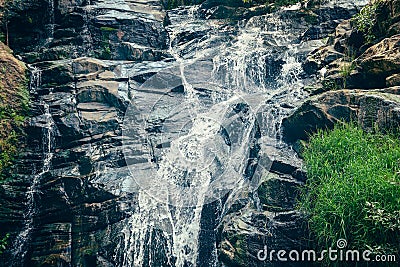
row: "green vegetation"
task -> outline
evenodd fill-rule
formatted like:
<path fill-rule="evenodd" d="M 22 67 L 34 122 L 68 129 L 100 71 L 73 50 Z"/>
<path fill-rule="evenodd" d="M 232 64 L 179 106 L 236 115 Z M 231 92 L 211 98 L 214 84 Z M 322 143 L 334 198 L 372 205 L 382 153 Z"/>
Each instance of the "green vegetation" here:
<path fill-rule="evenodd" d="M 343 60 L 344 61 L 340 67 L 339 69 L 339 73 L 343 80 L 343 82 L 342 84 L 344 89 L 347 88 L 347 81 L 351 74 L 354 69 L 355 71 L 356 65 L 354 61 L 355 57 L 355 53 L 352 51 L 346 51 Z"/>
<path fill-rule="evenodd" d="M 110 39 L 110 35 L 113 33 L 118 31 L 117 29 L 109 27 L 101 27 L 100 30 L 101 30 L 102 38 L 102 51 L 100 52 L 98 56 L 102 59 L 106 59 L 107 60 L 111 59 L 112 55 L 111 48 Z"/>
<path fill-rule="evenodd" d="M 324 79 L 322 82 L 323 91 L 336 90 L 343 89 L 342 87 L 337 81 L 329 79 Z"/>
<path fill-rule="evenodd" d="M 293 5 L 299 2 L 299 0 L 276 0 L 270 1 L 272 0 L 267 0 L 266 3 L 267 4 L 273 4 L 278 7 L 283 6 Z"/>
<path fill-rule="evenodd" d="M 375 1 L 374 3 L 370 3 L 370 4 L 361 9 L 361 11 L 352 18 L 352 21 L 356 29 L 364 34 L 365 38 L 368 43 L 371 43 L 376 37 L 373 32 L 373 26 L 375 25 L 376 21 L 376 11 L 380 2 L 381 1 Z"/>
<path fill-rule="evenodd" d="M 22 127 L 28 114 L 29 106 L 28 80 L 25 71 L 25 67 L 13 57 L 7 47 L 0 43 L 0 57 L 2 60 L 0 67 L 0 181 L 1 181 L 9 177 L 12 172 L 13 162 L 16 156 L 18 156 L 18 150 L 23 132 Z"/>
<path fill-rule="evenodd" d="M 114 32 L 118 31 L 118 29 L 110 27 L 102 27 L 99 29 L 103 32 Z"/>
<path fill-rule="evenodd" d="M 2 254 L 6 249 L 7 243 L 8 245 L 8 240 L 10 236 L 10 234 L 8 233 L 1 239 L 0 240 L 0 254 Z"/>
<path fill-rule="evenodd" d="M 349 77 L 351 73 L 355 68 L 355 64 L 352 62 L 345 62 L 340 68 L 340 75 L 342 76 L 343 80 L 343 88 L 346 88 L 347 86 L 347 80 Z"/>
<path fill-rule="evenodd" d="M 299 0 L 242 0 L 244 4 L 245 3 L 249 3 L 266 4 L 273 4 L 278 7 L 283 6 L 292 5 L 297 3 L 301 1 Z"/>
<path fill-rule="evenodd" d="M 303 153 L 308 174 L 308 180 L 299 200 L 300 209 L 307 215 L 312 238 L 316 240 L 319 248 L 333 247 L 338 239 L 343 238 L 348 241 L 348 248 L 371 249 L 376 252 L 398 253 L 400 248 L 399 240 L 400 232 L 400 142 L 398 138 L 387 135 L 367 133 L 355 126 L 343 124 L 330 131 L 320 131 L 311 138 Z"/>
<path fill-rule="evenodd" d="M 14 161 L 18 151 L 18 144 L 19 144 L 21 135 L 23 134 L 22 127 L 25 121 L 27 115 L 28 109 L 29 98 L 27 94 L 23 92 L 27 90 L 23 87 L 17 89 L 20 91 L 20 107 L 22 108 L 17 110 L 12 107 L 6 105 L 0 104 L 0 181 L 5 179 L 9 176 L 12 166 L 13 161 Z M 7 97 L 0 93 L 0 98 Z"/>

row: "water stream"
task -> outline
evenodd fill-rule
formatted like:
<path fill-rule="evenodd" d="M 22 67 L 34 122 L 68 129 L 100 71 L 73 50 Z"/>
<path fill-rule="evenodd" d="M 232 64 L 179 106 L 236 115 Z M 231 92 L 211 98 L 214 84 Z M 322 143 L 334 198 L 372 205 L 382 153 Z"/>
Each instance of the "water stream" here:
<path fill-rule="evenodd" d="M 289 114 L 297 102 L 309 96 L 303 89 L 305 82 L 301 63 L 309 52 L 324 44 L 321 40 L 306 41 L 299 38 L 307 30 L 309 25 L 297 22 L 284 10 L 236 22 L 205 19 L 198 6 L 176 8 L 168 12 L 170 24 L 166 27 L 169 37 L 168 59 L 156 62 L 127 63 L 122 61 L 117 64 L 122 76 L 129 81 L 120 97 L 132 102 L 126 113 L 123 125 L 123 151 L 130 174 L 113 180 L 119 192 L 129 193 L 131 204 L 135 207 L 121 224 L 120 239 L 111 256 L 116 266 L 125 267 L 169 266 L 173 267 L 218 266 L 215 226 L 205 229 L 204 214 L 212 214 L 216 226 L 230 203 L 234 201 L 235 196 L 244 192 L 251 196 L 254 206 L 258 207 L 257 194 L 253 194 L 261 179 L 269 170 L 273 159 L 269 152 L 269 148 L 292 151 L 281 142 L 280 131 L 282 119 Z M 16 262 L 22 262 L 27 253 L 38 210 L 36 204 L 41 178 L 50 171 L 53 158 L 55 126 L 49 107 L 49 98 L 37 95 L 39 106 L 44 110 L 35 119 L 42 131 L 42 166 L 35 173 L 26 194 L 25 226 L 14 242 L 13 254 Z M 82 31 L 84 50 L 89 55 L 93 54 L 93 39 L 90 33 L 90 18 L 93 7 L 89 5 L 84 8 Z M 43 88 L 40 69 L 31 69 L 30 91 L 34 95 Z M 155 74 L 140 85 L 134 81 L 142 69 Z M 101 1 L 106 6 L 117 6 L 129 10 L 132 3 L 121 0 L 117 2 Z M 50 20 L 49 38 L 53 38 L 55 21 L 53 16 Z M 54 0 L 49 0 L 49 7 L 54 16 Z M 97 169 L 96 176 L 102 176 L 101 172 Z M 205 231 L 213 233 L 205 237 Z"/>
<path fill-rule="evenodd" d="M 27 252 L 32 233 L 35 227 L 34 223 L 35 217 L 38 211 L 36 201 L 40 193 L 40 183 L 43 175 L 50 171 L 51 167 L 51 162 L 53 157 L 54 135 L 54 122 L 51 115 L 49 105 L 46 101 L 41 100 L 40 105 L 43 109 L 43 114 L 36 118 L 41 126 L 42 132 L 42 139 L 40 143 L 42 147 L 42 165 L 39 171 L 34 171 L 29 187 L 27 190 L 25 203 L 26 211 L 24 215 L 25 224 L 22 231 L 18 235 L 13 243 L 12 254 L 14 258 L 12 262 L 17 263 L 23 262 Z M 40 69 L 34 68 L 31 69 L 30 90 L 31 94 L 34 94 L 41 89 L 42 77 L 41 79 L 42 72 Z"/>
<path fill-rule="evenodd" d="M 133 180 L 139 185 L 139 209 L 129 219 L 124 230 L 125 239 L 118 249 L 126 252 L 120 266 L 157 266 L 151 259 L 162 253 L 166 266 L 199 266 L 199 250 L 202 213 L 205 205 L 217 201 L 223 209 L 221 200 L 234 190 L 251 190 L 251 185 L 257 185 L 257 179 L 268 170 L 268 164 L 262 165 L 268 152 L 261 150 L 269 145 L 276 145 L 281 120 L 288 111 L 281 107 L 282 103 L 292 103 L 307 96 L 300 91 L 302 80 L 299 76 L 302 70 L 296 43 L 297 32 L 305 29 L 295 29 L 278 17 L 271 15 L 256 17 L 232 26 L 221 25 L 218 21 L 202 19 L 198 12 L 198 6 L 170 11 L 171 25 L 167 27 L 170 38 L 170 52 L 176 65 L 158 73 L 140 87 L 139 91 L 160 91 L 182 87 L 183 96 L 179 96 L 179 106 L 164 97 L 156 98 L 152 107 L 138 107 L 141 103 L 134 100 L 134 107 L 125 117 L 127 129 L 138 128 L 142 122 L 149 128 L 162 125 L 159 133 L 143 130 L 140 134 L 149 146 L 149 163 L 141 169 L 137 164 L 132 164 L 131 172 Z M 217 266 L 216 246 L 214 252 L 209 253 L 208 266 Z M 141 113 L 151 115 L 134 125 L 129 124 L 138 119 L 135 114 L 139 108 Z M 169 122 L 179 126 L 178 133 L 169 131 Z M 154 151 L 160 143 L 166 147 L 156 157 Z M 130 151 L 125 154 L 129 165 L 129 158 L 136 156 Z M 126 130 L 126 137 L 139 135 Z M 188 36 L 197 36 L 188 42 L 184 41 Z M 156 249 L 155 238 L 159 245 L 156 252 L 148 250 Z"/>

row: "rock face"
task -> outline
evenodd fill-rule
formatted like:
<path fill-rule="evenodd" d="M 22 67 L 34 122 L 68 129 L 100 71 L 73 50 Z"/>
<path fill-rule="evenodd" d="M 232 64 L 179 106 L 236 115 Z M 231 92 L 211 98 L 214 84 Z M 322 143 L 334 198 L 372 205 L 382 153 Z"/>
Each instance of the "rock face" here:
<path fill-rule="evenodd" d="M 2 192 L 7 195 L 13 192 L 13 196 L 1 197 L 10 200 L 4 208 L 11 209 L 18 203 L 26 205 L 14 210 L 20 214 L 10 217 L 11 212 L 5 212 L 10 218 L 3 222 L 10 227 L 17 222 L 21 233 L 10 232 L 16 241 L 8 252 L 17 254 L 14 259 L 5 254 L 3 261 L 12 266 L 19 266 L 19 253 L 26 253 L 27 260 L 25 264 L 29 266 L 63 266 L 74 265 L 93 266 L 97 254 L 109 260 L 109 251 L 99 251 L 107 248 L 119 234 L 117 225 L 114 230 L 110 230 L 111 226 L 123 220 L 130 208 L 122 209 L 120 203 L 127 195 L 118 196 L 103 189 L 102 183 L 91 183 L 96 168 L 120 168 L 125 165 L 121 153 L 115 148 L 120 145 L 119 134 L 119 122 L 124 111 L 124 104 L 118 95 L 118 83 L 111 80 L 109 73 L 113 66 L 107 66 L 99 61 L 88 59 L 82 59 L 74 61 L 68 61 L 39 63 L 36 67 L 41 69 L 41 73 L 33 73 L 42 80 L 32 80 L 35 100 L 29 125 L 26 129 L 28 148 L 20 163 L 23 167 L 18 177 Z M 30 200 L 30 196 L 23 193 L 25 187 L 33 192 L 34 203 Z M 23 213 L 33 216 L 32 222 L 22 216 Z M 23 192 L 10 188 L 13 184 Z M 27 200 L 21 203 L 17 198 Z M 43 164 L 47 159 L 49 166 Z M 90 82 L 86 77 L 93 77 Z M 29 235 L 23 236 L 24 230 Z M 37 86 L 36 82 L 43 83 Z"/>
<path fill-rule="evenodd" d="M 387 84 L 386 80 L 391 76 L 399 74 L 400 70 L 399 60 L 400 58 L 400 34 L 398 34 L 384 39 L 375 45 L 369 48 L 355 61 L 356 65 L 360 67 L 359 71 L 362 75 L 364 80 L 370 80 L 374 82 L 368 84 L 364 83 L 364 87 L 376 88 L 385 87 L 389 85 L 388 83 L 393 86 L 396 85 L 400 85 L 400 84 L 396 84 L 396 80 L 392 78 Z M 356 83 L 352 86 L 355 87 Z"/>
<path fill-rule="evenodd" d="M 159 1 L 125 1 L 113 3 L 106 1 L 65 1 L 45 0 L 35 1 L 16 1 L 8 4 L 11 16 L 5 26 L 9 34 L 10 45 L 19 53 L 23 52 L 26 61 L 31 62 L 90 56 L 106 59 L 133 60 L 158 60 L 164 57 L 162 50 L 166 48 L 167 40 L 167 35 L 163 26 L 166 18 L 165 13 L 162 9 Z"/>
<path fill-rule="evenodd" d="M 176 258 L 166 258 L 168 240 L 158 228 L 151 233 L 153 240 L 143 234 L 137 214 L 149 206 L 139 206 L 138 186 L 132 179 L 123 152 L 124 148 L 133 152 L 131 160 L 139 173 L 151 165 L 158 164 L 165 150 L 171 146 L 171 141 L 189 131 L 179 123 L 189 120 L 194 107 L 187 103 L 184 87 L 175 81 L 177 74 L 173 73 L 155 87 L 142 87 L 145 82 L 152 84 L 154 75 L 178 62 L 195 58 L 198 54 L 205 55 L 198 65 L 194 64 L 184 70 L 186 76 L 192 78 L 193 91 L 207 110 L 221 96 L 218 90 L 201 82 L 208 81 L 215 62 L 222 68 L 236 62 L 246 64 L 243 73 L 258 71 L 256 76 L 270 75 L 268 82 L 276 85 L 278 77 L 289 68 L 288 81 L 305 75 L 296 68 L 290 69 L 295 64 L 283 56 L 292 52 L 282 44 L 299 45 L 296 57 L 304 59 L 308 53 L 320 44 L 341 20 L 349 18 L 358 8 L 345 1 L 336 1 L 338 5 L 327 4 L 311 11 L 287 9 L 276 14 L 253 17 L 249 23 L 249 30 L 242 32 L 228 21 L 198 19 L 189 8 L 179 8 L 166 14 L 158 1 L 135 1 L 131 0 L 103 1 L 30 0 L 16 1 L 8 7 L 9 17 L 3 24 L 3 31 L 9 33 L 9 43 L 31 67 L 32 116 L 27 127 L 27 146 L 18 165 L 18 175 L 12 182 L 2 185 L 0 198 L 4 200 L 0 231 L 11 232 L 12 246 L 0 259 L 4 266 L 129 266 L 140 247 L 135 246 L 138 240 L 150 245 L 143 250 L 143 261 L 158 260 L 153 266 L 174 266 Z M 282 153 L 271 147 L 269 152 L 275 156 L 270 171 L 264 175 L 256 192 L 245 192 L 224 201 L 224 209 L 214 212 L 215 202 L 201 212 L 210 216 L 201 218 L 202 231 L 199 246 L 204 259 L 198 266 L 209 266 L 218 248 L 219 260 L 228 266 L 265 266 L 255 255 L 265 245 L 277 249 L 298 248 L 306 245 L 296 241 L 304 235 L 303 220 L 293 203 L 306 176 L 296 155 Z M 245 8 L 235 15 L 238 20 L 270 11 L 265 7 L 251 8 L 238 1 L 225 1 L 230 5 L 215 1 L 205 1 L 198 17 L 223 18 L 232 13 L 232 2 Z M 132 123 L 139 125 L 142 116 L 154 110 L 154 102 L 159 105 L 158 115 L 150 120 L 145 129 L 138 128 L 134 140 L 127 144 L 122 133 L 125 112 L 133 99 L 143 107 L 133 115 Z M 239 50 L 247 46 L 259 49 L 268 55 L 254 53 L 250 61 L 222 61 L 251 51 L 231 51 L 222 44 L 228 44 Z M 374 115 L 392 112 L 393 100 L 383 98 L 386 94 L 378 92 L 365 101 L 386 103 L 387 107 Z M 287 112 L 294 108 L 288 100 L 282 103 L 279 94 L 269 102 Z M 245 103 L 231 106 L 227 113 L 234 118 L 247 112 Z M 254 130 L 249 142 L 252 158 L 258 153 L 258 132 Z M 236 40 L 238 35 L 254 37 L 253 29 L 259 30 L 258 46 L 244 38 Z M 341 106 L 361 104 L 356 95 L 342 102 Z M 184 110 L 169 117 L 165 111 L 170 106 Z M 256 160 L 247 163 L 245 174 L 251 173 Z M 339 118 L 340 107 L 328 113 Z M 222 56 L 219 63 L 212 61 L 219 52 Z M 369 116 L 367 103 L 359 106 Z M 323 62 L 333 62 L 342 52 Z M 285 28 L 287 36 L 275 34 Z M 393 84 L 397 79 L 394 72 L 390 79 Z M 152 138 L 141 140 L 143 132 Z M 185 247 L 182 253 L 186 254 L 191 248 Z M 249 121 L 237 120 L 244 125 Z M 326 107 L 336 96 L 327 101 Z M 232 146 L 225 140 L 225 147 Z M 289 93 L 287 88 L 281 95 Z"/>
<path fill-rule="evenodd" d="M 1 240 L 7 233 L 14 234 L 19 229 L 14 226 L 22 224 L 23 218 L 23 203 L 14 200 L 24 198 L 24 187 L 20 186 L 20 179 L 16 178 L 14 182 L 5 184 L 5 181 L 9 181 L 13 179 L 12 174 L 17 170 L 22 170 L 27 167 L 22 164 L 18 166 L 13 165 L 14 161 L 12 159 L 19 156 L 19 151 L 23 150 L 24 147 L 22 127 L 24 118 L 26 115 L 28 100 L 27 82 L 28 82 L 26 65 L 14 57 L 11 50 L 7 46 L 0 42 L 0 196 L 0 231 Z"/>
<path fill-rule="evenodd" d="M 308 100 L 290 116 L 283 121 L 283 134 L 285 139 L 290 142 L 294 142 L 299 139 L 307 139 L 309 135 L 319 129 L 332 128 L 335 123 L 342 121 L 352 121 L 357 123 L 364 129 L 368 131 L 397 132 L 399 123 L 398 112 L 399 105 L 398 100 L 399 64 L 399 33 L 396 26 L 399 19 L 398 9 L 399 1 L 382 1 L 377 4 L 373 16 L 374 22 L 371 28 L 371 33 L 375 38 L 367 43 L 366 34 L 356 29 L 352 20 L 345 21 L 338 25 L 334 34 L 330 38 L 328 45 L 317 50 L 310 54 L 304 64 L 304 68 L 310 74 L 320 76 L 322 82 L 310 91 L 317 95 Z M 337 90 L 344 88 L 352 90 Z M 319 94 L 324 91 L 330 91 L 323 94 Z"/>
<path fill-rule="evenodd" d="M 342 90 L 327 92 L 313 97 L 305 102 L 294 114 L 283 121 L 283 135 L 287 141 L 292 142 L 300 139 L 305 141 L 310 134 L 315 132 L 319 129 L 333 128 L 334 123 L 347 122 L 355 122 L 367 131 L 371 132 L 378 129 L 383 132 L 397 132 L 400 124 L 399 109 L 399 87 L 393 87 L 381 90 Z"/>
<path fill-rule="evenodd" d="M 320 48 L 309 55 L 304 65 L 305 70 L 310 74 L 320 71 L 319 76 L 323 79 L 321 89 L 314 92 L 325 91 L 331 89 L 345 88 L 352 89 L 372 89 L 383 88 L 396 85 L 396 79 L 390 77 L 399 73 L 400 69 L 397 63 L 399 54 L 398 46 L 399 32 L 396 26 L 398 23 L 398 1 L 381 1 L 374 6 L 376 6 L 370 18 L 373 22 L 368 33 L 357 29 L 355 20 L 347 20 L 341 23 L 336 29 L 335 33 L 330 36 L 327 46 Z"/>
<path fill-rule="evenodd" d="M 121 149 L 121 127 L 128 97 L 124 98 L 124 88 L 128 88 L 129 75 L 122 73 L 118 62 L 111 63 L 93 58 L 81 58 L 86 55 L 100 58 L 139 61 L 145 60 L 154 61 L 164 58 L 167 41 L 167 35 L 164 25 L 166 15 L 158 1 L 124 1 L 120 3 L 109 1 L 32 1 L 9 1 L 7 21 L 3 22 L 4 32 L 8 31 L 9 43 L 26 62 L 31 63 L 31 95 L 32 99 L 31 118 L 26 128 L 27 146 L 16 166 L 15 178 L 1 186 L 1 237 L 10 232 L 10 242 L 5 253 L 0 256 L 1 266 L 108 266 L 121 264 L 124 251 L 117 252 L 116 247 L 124 237 L 121 233 L 125 220 L 135 209 L 135 194 L 116 192 L 112 182 L 115 175 L 127 176 L 128 171 Z M 24 68 L 18 63 L 13 68 L 25 72 Z M 95 182 L 99 173 L 103 174 L 101 180 Z M 1 61 L 8 59 L 2 54 Z"/>

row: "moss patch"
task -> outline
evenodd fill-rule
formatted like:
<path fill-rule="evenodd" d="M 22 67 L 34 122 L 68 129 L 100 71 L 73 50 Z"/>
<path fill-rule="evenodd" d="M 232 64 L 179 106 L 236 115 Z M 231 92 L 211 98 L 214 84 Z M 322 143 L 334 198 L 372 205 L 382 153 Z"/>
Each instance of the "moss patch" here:
<path fill-rule="evenodd" d="M 12 163 L 17 153 L 23 125 L 28 111 L 29 103 L 28 80 L 26 74 L 26 68 L 24 64 L 13 57 L 9 48 L 2 43 L 0 43 L 0 180 L 3 180 L 9 176 L 10 170 L 12 167 Z"/>

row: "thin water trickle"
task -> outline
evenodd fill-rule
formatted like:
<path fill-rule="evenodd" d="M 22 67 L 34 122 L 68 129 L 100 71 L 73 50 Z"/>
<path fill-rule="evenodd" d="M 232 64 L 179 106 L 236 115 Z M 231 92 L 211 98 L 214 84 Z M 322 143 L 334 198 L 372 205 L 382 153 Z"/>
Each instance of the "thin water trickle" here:
<path fill-rule="evenodd" d="M 54 38 L 55 24 L 55 0 L 48 0 L 48 17 L 49 19 L 47 27 L 48 30 L 46 42 L 47 44 L 52 42 Z"/>
<path fill-rule="evenodd" d="M 41 142 L 42 150 L 42 165 L 39 172 L 33 174 L 31 182 L 27 190 L 25 203 L 26 211 L 24 215 L 25 224 L 22 231 L 18 235 L 13 243 L 12 254 L 14 258 L 13 261 L 18 263 L 23 262 L 28 251 L 27 247 L 31 238 L 31 235 L 35 227 L 34 222 L 37 211 L 37 206 L 36 199 L 40 193 L 40 181 L 43 175 L 50 171 L 51 167 L 51 162 L 53 158 L 54 128 L 54 124 L 48 103 L 41 99 L 40 104 L 43 108 L 43 115 L 40 116 L 42 131 L 42 138 Z M 30 92 L 33 94 L 41 89 L 41 77 L 42 71 L 37 68 L 31 68 Z"/>

